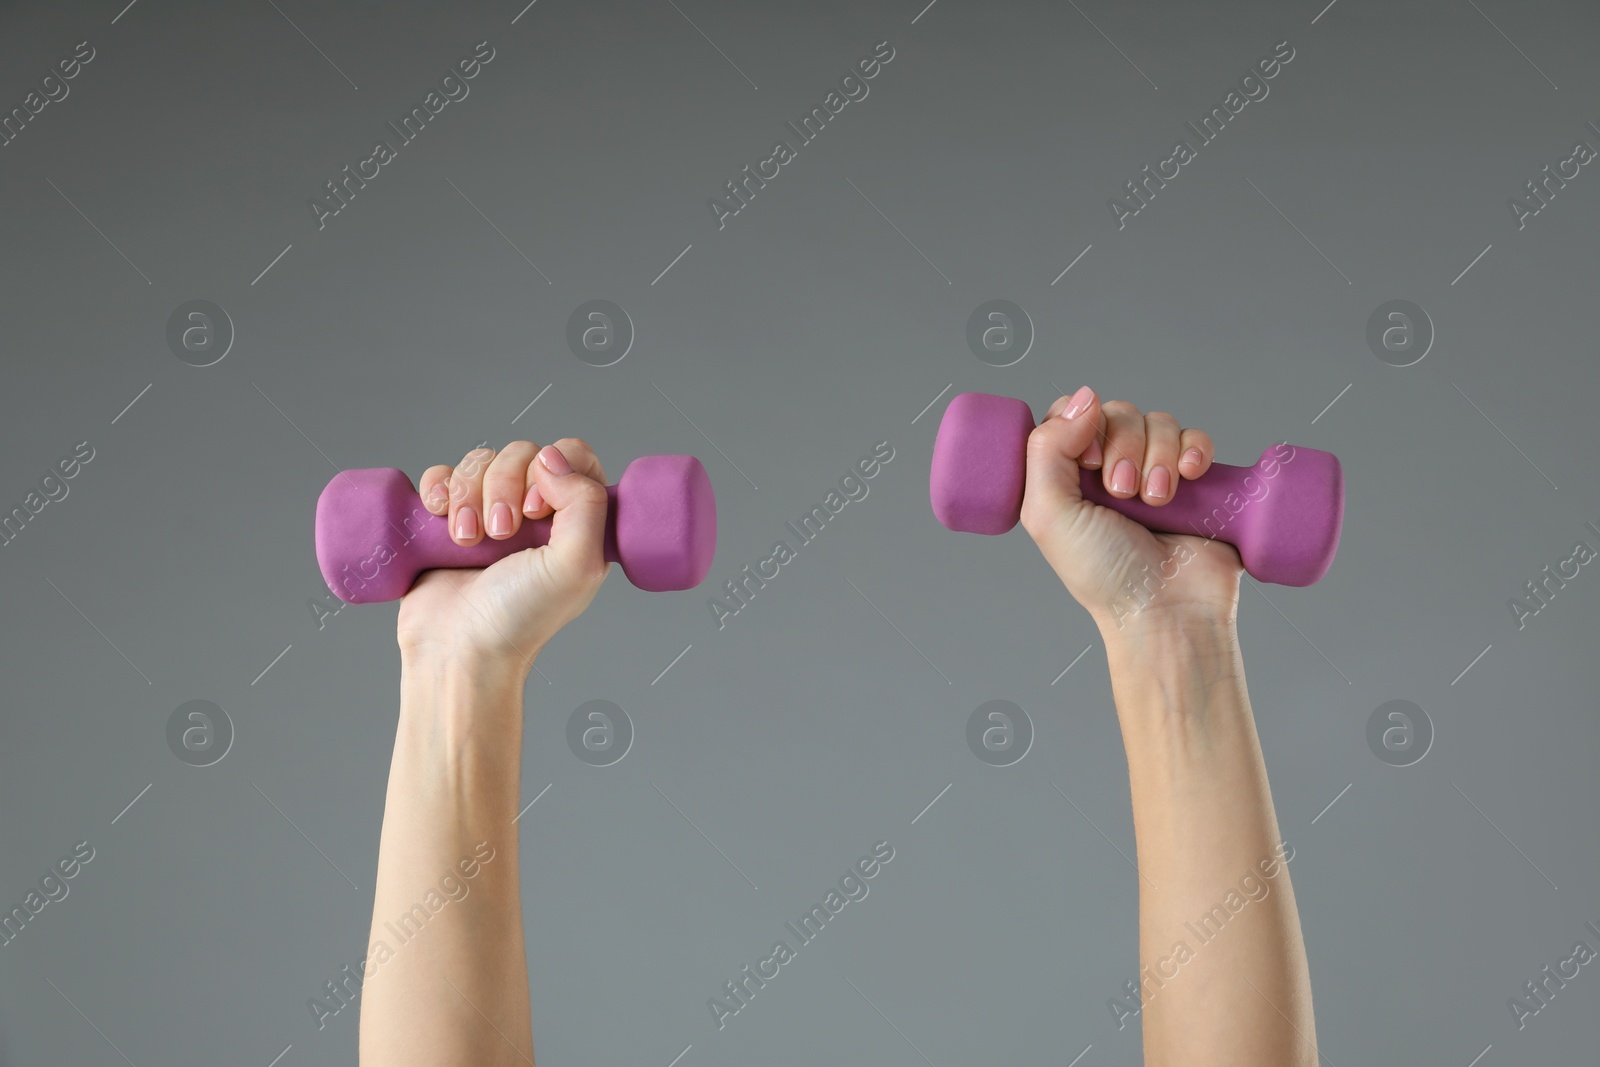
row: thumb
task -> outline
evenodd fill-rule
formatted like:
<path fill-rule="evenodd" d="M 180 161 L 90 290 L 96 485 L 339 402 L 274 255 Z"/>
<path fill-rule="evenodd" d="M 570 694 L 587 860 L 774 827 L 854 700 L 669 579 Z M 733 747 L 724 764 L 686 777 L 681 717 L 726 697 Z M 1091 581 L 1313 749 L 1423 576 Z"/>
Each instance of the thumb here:
<path fill-rule="evenodd" d="M 536 484 L 544 500 L 553 510 L 550 537 L 544 550 L 551 556 L 552 570 L 561 577 L 580 580 L 591 576 L 596 582 L 605 575 L 608 565 L 604 558 L 604 546 L 609 502 L 606 487 L 594 479 L 574 470 L 564 454 L 553 444 L 540 449 L 534 467 Z"/>
<path fill-rule="evenodd" d="M 1058 400 L 1044 419 L 1029 435 L 1027 443 L 1025 489 L 1021 515 L 1022 524 L 1036 540 L 1059 524 L 1077 518 L 1084 509 L 1093 509 L 1096 505 L 1083 499 L 1080 484 L 1080 458 L 1099 438 L 1105 426 L 1100 400 L 1091 388 L 1085 386 L 1071 397 Z"/>

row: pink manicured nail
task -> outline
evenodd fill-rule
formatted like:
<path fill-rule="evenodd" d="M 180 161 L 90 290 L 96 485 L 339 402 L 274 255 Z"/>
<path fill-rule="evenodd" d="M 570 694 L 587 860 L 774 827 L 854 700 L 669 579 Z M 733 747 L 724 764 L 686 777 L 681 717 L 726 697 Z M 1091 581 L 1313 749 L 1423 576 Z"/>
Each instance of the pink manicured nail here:
<path fill-rule="evenodd" d="M 552 444 L 540 450 L 538 456 L 542 465 L 553 474 L 559 477 L 572 473 L 572 467 L 562 452 Z"/>
<path fill-rule="evenodd" d="M 1137 470 L 1129 460 L 1123 459 L 1118 462 L 1113 471 L 1110 489 L 1114 494 L 1130 494 L 1135 491 L 1137 484 Z"/>
<path fill-rule="evenodd" d="M 478 517 L 476 511 L 470 506 L 463 506 L 457 511 L 456 536 L 458 540 L 470 540 L 476 537 L 478 533 Z"/>
<path fill-rule="evenodd" d="M 1071 420 L 1077 417 L 1087 410 L 1094 398 L 1094 392 L 1089 386 L 1082 386 L 1073 396 L 1060 415 L 1065 419 Z"/>
<path fill-rule="evenodd" d="M 1182 458 L 1183 464 L 1192 467 L 1197 467 L 1201 465 L 1203 461 L 1203 454 L 1197 449 L 1191 448 L 1185 452 Z"/>
<path fill-rule="evenodd" d="M 1083 466 L 1092 469 L 1096 469 L 1101 465 L 1103 458 L 1102 447 L 1097 436 L 1090 444 L 1084 452 L 1079 463 Z"/>
<path fill-rule="evenodd" d="M 1147 479 L 1146 488 L 1147 495 L 1154 499 L 1166 499 L 1171 491 L 1171 476 L 1166 468 L 1159 466 L 1152 469 Z"/>
<path fill-rule="evenodd" d="M 509 505 L 504 502 L 496 502 L 491 509 L 489 519 L 489 534 L 494 537 L 504 537 L 511 533 L 513 516 Z"/>
<path fill-rule="evenodd" d="M 544 506 L 544 501 L 537 485 L 530 485 L 523 506 L 525 516 L 531 517 L 538 513 Z"/>
<path fill-rule="evenodd" d="M 445 508 L 448 503 L 448 486 L 443 480 L 435 483 L 428 493 L 427 503 L 430 509 L 437 512 Z"/>

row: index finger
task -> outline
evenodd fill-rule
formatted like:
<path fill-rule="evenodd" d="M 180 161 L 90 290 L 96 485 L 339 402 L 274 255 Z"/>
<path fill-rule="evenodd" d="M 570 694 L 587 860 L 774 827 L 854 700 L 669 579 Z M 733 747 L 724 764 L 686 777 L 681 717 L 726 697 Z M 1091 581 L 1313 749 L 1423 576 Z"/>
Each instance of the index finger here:
<path fill-rule="evenodd" d="M 553 443 L 566 458 L 573 470 L 598 482 L 603 486 L 608 484 L 608 479 L 600 462 L 587 442 L 579 438 L 567 437 Z"/>

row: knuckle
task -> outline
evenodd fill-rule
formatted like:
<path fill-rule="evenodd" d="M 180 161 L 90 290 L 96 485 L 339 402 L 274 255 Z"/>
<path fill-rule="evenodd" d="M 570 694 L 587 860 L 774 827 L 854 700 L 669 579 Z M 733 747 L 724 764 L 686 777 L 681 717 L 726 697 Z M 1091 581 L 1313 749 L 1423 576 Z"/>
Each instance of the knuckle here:
<path fill-rule="evenodd" d="M 1164 411 L 1151 411 L 1146 416 L 1147 422 L 1155 423 L 1165 427 L 1177 428 L 1179 424 L 1176 418 L 1168 412 Z"/>
<path fill-rule="evenodd" d="M 456 474 L 469 479 L 479 477 L 497 454 L 495 450 L 485 447 L 469 451 L 456 469 Z"/>
<path fill-rule="evenodd" d="M 1025 442 L 1026 463 L 1047 463 L 1059 455 L 1060 449 L 1056 437 L 1056 431 L 1061 425 L 1059 420 L 1048 420 L 1031 430 Z"/>
<path fill-rule="evenodd" d="M 555 442 L 556 446 L 568 460 L 571 466 L 576 470 L 585 470 L 593 456 L 593 452 L 589 445 L 581 438 L 567 437 Z"/>
<path fill-rule="evenodd" d="M 508 481 L 521 478 L 526 468 L 525 459 L 519 455 L 519 451 L 516 446 L 521 443 L 514 443 L 497 454 L 487 467 L 487 478 L 492 481 Z"/>

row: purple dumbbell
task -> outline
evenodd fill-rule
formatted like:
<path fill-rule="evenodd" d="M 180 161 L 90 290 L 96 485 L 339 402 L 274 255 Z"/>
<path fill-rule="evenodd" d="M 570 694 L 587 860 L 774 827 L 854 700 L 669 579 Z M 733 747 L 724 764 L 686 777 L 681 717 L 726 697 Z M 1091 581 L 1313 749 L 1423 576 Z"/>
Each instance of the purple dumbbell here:
<path fill-rule="evenodd" d="M 1264 582 L 1302 587 L 1319 581 L 1331 565 L 1340 539 L 1344 502 L 1342 466 L 1331 452 L 1286 445 L 1274 445 L 1250 468 L 1214 463 L 1202 477 L 1181 484 L 1170 504 L 1154 508 L 1138 498 L 1120 499 L 1105 491 L 1099 470 L 1080 471 L 1083 497 L 1118 512 L 1155 531 L 1198 535 L 1234 544 L 1248 573 Z M 936 518 L 948 529 L 993 535 L 1007 532 L 1019 521 L 1024 489 L 1026 440 L 1035 425 L 1030 407 L 1020 400 L 978 393 L 956 395 L 945 411 L 934 445 L 929 493 Z"/>
<path fill-rule="evenodd" d="M 422 571 L 437 568 L 482 568 L 519 551 L 548 543 L 551 519 L 524 520 L 515 536 L 502 540 L 485 539 L 468 548 L 456 544 L 449 535 L 446 516 L 433 515 L 424 506 L 410 479 L 397 468 L 347 470 L 333 477 L 318 498 L 315 525 L 316 554 L 323 577 L 335 594 L 348 603 L 374 603 L 402 598 Z M 642 456 L 627 467 L 616 485 L 607 487 L 609 502 L 603 558 L 620 564 L 630 583 L 646 591 L 684 590 L 698 585 L 709 571 L 715 551 L 716 515 L 712 486 L 704 468 L 695 456 Z"/>

